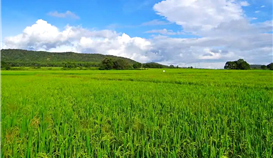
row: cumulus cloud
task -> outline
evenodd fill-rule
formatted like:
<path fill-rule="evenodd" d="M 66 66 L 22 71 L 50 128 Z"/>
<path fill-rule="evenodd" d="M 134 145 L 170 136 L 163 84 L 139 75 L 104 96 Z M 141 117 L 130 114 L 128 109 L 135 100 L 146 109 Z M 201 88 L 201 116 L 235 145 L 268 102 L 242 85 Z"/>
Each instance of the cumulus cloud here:
<path fill-rule="evenodd" d="M 220 24 L 224 22 L 229 22 L 233 20 L 238 20 L 243 18 L 243 11 L 240 4 L 234 3 L 233 0 L 193 0 L 189 0 L 185 1 L 181 0 L 166 0 L 158 3 L 154 5 L 154 9 L 158 15 L 164 16 L 168 20 L 177 24 L 183 26 L 184 30 L 193 32 L 197 33 L 204 32 L 208 31 L 216 27 Z"/>
<path fill-rule="evenodd" d="M 146 62 L 153 59 L 153 54 L 148 50 L 151 50 L 151 42 L 143 38 L 137 37 L 131 37 L 124 33 L 123 34 L 119 34 L 114 31 L 108 30 L 89 30 L 79 27 L 66 26 L 64 30 L 59 30 L 56 26 L 52 25 L 45 21 L 40 19 L 36 23 L 31 26 L 25 28 L 22 33 L 16 36 L 9 37 L 5 38 L 5 44 L 4 48 L 14 48 L 29 49 L 61 52 L 66 51 L 71 51 L 89 53 L 94 53 L 107 54 L 121 56 L 126 57 L 143 62 Z"/>
<path fill-rule="evenodd" d="M 173 64 L 181 66 L 188 66 L 212 68 L 223 68 L 226 61 L 242 58 L 250 63 L 259 64 L 267 64 L 272 61 L 273 56 L 272 43 L 272 21 L 268 21 L 257 23 L 250 23 L 241 8 L 246 5 L 238 1 L 232 0 L 190 0 L 186 1 L 182 0 L 165 0 L 154 5 L 154 9 L 156 13 L 167 19 L 170 23 L 174 23 L 181 26 L 181 31 L 175 31 L 164 29 L 146 31 L 146 33 L 153 33 L 157 34 L 148 39 L 139 37 L 131 37 L 125 33 L 119 33 L 109 30 L 100 30 L 86 29 L 79 26 L 71 26 L 67 25 L 63 30 L 41 19 L 31 26 L 26 27 L 20 35 L 8 37 L 4 38 L 4 48 L 15 48 L 54 51 L 54 52 L 73 51 L 81 53 L 96 53 L 114 55 L 126 57 L 141 62 L 151 62 L 153 61 L 168 65 Z M 186 36 L 187 33 L 194 34 L 199 38 L 177 38 L 169 37 L 169 35 L 182 34 Z"/>
<path fill-rule="evenodd" d="M 78 19 L 81 18 L 74 13 L 70 11 L 66 11 L 65 13 L 60 13 L 56 11 L 52 12 L 50 12 L 47 14 L 54 17 L 63 18 L 67 18 Z"/>
<path fill-rule="evenodd" d="M 237 58 L 243 58 L 247 60 L 251 63 L 258 63 L 255 61 L 263 56 L 263 64 L 271 62 L 272 58 L 272 49 L 267 49 L 272 47 L 272 34 L 268 33 L 272 31 L 272 20 L 257 24 L 250 24 L 242 8 L 249 5 L 246 1 L 226 0 L 190 0 L 186 1 L 180 0 L 165 0 L 154 5 L 154 9 L 158 15 L 162 16 L 171 22 L 175 23 L 183 28 L 184 31 L 201 36 L 201 38 L 195 39 L 175 39 L 177 40 L 167 39 L 166 42 L 173 41 L 170 48 L 178 50 L 180 49 L 178 47 L 185 49 L 191 56 L 186 56 L 187 59 L 191 59 L 193 63 L 197 61 L 204 62 L 208 60 L 216 62 L 223 62 L 229 59 L 234 60 Z M 178 55 L 176 59 L 180 59 L 178 56 L 185 56 L 186 52 Z M 179 43 L 176 48 L 174 44 L 174 40 Z M 166 43 L 162 44 L 166 48 L 168 44 Z M 219 51 L 215 52 L 210 51 L 215 50 L 215 49 Z M 258 53 L 253 53 L 255 49 Z M 223 52 L 228 52 L 228 54 L 223 54 Z M 173 49 L 168 51 L 174 51 Z M 265 58 L 266 55 L 268 59 Z"/>

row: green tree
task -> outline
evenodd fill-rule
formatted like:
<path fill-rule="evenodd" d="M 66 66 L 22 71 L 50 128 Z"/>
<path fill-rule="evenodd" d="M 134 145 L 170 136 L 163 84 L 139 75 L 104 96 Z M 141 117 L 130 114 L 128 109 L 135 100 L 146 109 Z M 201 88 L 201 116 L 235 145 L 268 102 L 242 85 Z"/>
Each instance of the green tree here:
<path fill-rule="evenodd" d="M 3 61 L 1 61 L 1 69 L 10 70 L 11 68 L 10 64 L 7 63 Z"/>
<path fill-rule="evenodd" d="M 66 62 L 68 63 L 64 63 L 63 65 L 63 69 L 73 69 L 77 68 L 77 67 L 76 63 Z"/>
<path fill-rule="evenodd" d="M 243 70 L 249 70 L 250 69 L 250 65 L 245 61 L 241 59 L 240 58 L 240 62 L 238 59 L 237 63 L 238 69 Z"/>
<path fill-rule="evenodd" d="M 34 63 L 33 68 L 36 69 L 40 69 L 41 67 L 42 66 L 38 63 Z"/>
<path fill-rule="evenodd" d="M 105 58 L 102 62 L 99 68 L 101 70 L 109 70 L 113 69 L 114 63 L 112 59 L 110 58 Z"/>
<path fill-rule="evenodd" d="M 224 69 L 237 69 L 237 63 L 234 61 L 230 61 L 226 62 L 226 63 L 224 67 Z"/>
<path fill-rule="evenodd" d="M 129 63 L 127 61 L 120 59 L 119 59 L 113 62 L 113 68 L 119 70 L 123 70 L 131 68 L 130 67 Z"/>
<path fill-rule="evenodd" d="M 142 64 L 137 62 L 138 63 L 134 63 L 133 66 L 134 69 L 138 69 L 141 68 Z"/>
<path fill-rule="evenodd" d="M 250 69 L 250 65 L 245 61 L 242 59 L 240 59 L 236 61 L 230 61 L 226 62 L 225 67 L 224 65 L 224 69 L 237 69 L 246 70 Z"/>
<path fill-rule="evenodd" d="M 273 63 L 271 63 L 267 65 L 267 68 L 271 70 L 273 70 Z"/>
<path fill-rule="evenodd" d="M 261 68 L 261 69 L 266 70 L 267 68 L 267 66 L 266 65 L 262 65 Z"/>
<path fill-rule="evenodd" d="M 151 62 L 152 63 L 147 63 L 143 64 L 143 67 L 146 68 L 162 68 L 167 66 L 162 65 L 157 63 Z"/>

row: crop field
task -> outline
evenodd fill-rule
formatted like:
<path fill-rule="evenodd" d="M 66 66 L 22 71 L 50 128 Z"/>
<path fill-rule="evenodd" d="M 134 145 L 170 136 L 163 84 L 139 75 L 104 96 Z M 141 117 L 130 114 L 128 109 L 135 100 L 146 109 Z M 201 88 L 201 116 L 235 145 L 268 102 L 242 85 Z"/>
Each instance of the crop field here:
<path fill-rule="evenodd" d="M 247 158 L 254 157 L 273 158 L 273 72 L 265 70 L 251 70 L 247 71 L 231 70 L 166 69 L 164 74 L 161 69 L 151 69 L 147 70 L 112 70 L 108 71 L 92 70 L 43 70 L 21 71 L 1 71 L 1 157 L 96 157 L 100 158 L 109 157 L 145 157 L 149 158 L 160 157 L 164 158 L 193 157 L 217 157 L 221 158 L 240 157 Z"/>

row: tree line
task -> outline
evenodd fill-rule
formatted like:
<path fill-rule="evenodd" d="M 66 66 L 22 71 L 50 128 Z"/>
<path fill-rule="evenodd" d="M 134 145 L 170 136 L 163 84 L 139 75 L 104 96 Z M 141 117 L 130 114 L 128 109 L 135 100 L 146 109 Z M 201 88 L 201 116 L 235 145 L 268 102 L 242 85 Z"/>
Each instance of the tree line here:
<path fill-rule="evenodd" d="M 37 69 L 41 68 L 42 67 L 62 67 L 64 70 L 69 69 L 89 69 L 92 67 L 97 67 L 101 70 L 109 70 L 114 69 L 119 70 L 149 68 L 180 68 L 177 66 L 171 65 L 169 66 L 163 65 L 156 63 L 153 62 L 149 63 L 144 63 L 144 64 L 137 62 L 133 63 L 133 64 L 128 62 L 128 60 L 113 58 L 105 57 L 101 63 L 87 62 L 65 62 L 51 63 L 23 62 L 9 62 L 1 61 L 1 69 L 9 70 L 13 67 L 31 67 Z M 236 61 L 229 61 L 225 63 L 224 69 L 229 69 L 246 70 L 253 69 L 251 65 L 244 60 L 240 59 Z M 258 68 L 259 69 L 268 70 L 266 69 L 273 70 L 273 63 L 271 63 L 267 65 L 259 65 L 254 68 L 254 69 Z M 188 67 L 191 68 L 193 67 Z"/>
<path fill-rule="evenodd" d="M 251 65 L 244 60 L 242 59 L 240 59 L 236 61 L 230 61 L 226 62 L 225 67 L 224 65 L 224 69 L 232 69 L 243 70 L 247 70 L 251 69 Z M 267 70 L 265 69 L 273 70 L 273 63 L 271 63 L 267 65 L 262 65 L 261 64 L 260 69 Z"/>
<path fill-rule="evenodd" d="M 86 63 L 84 62 L 91 63 L 97 63 L 97 64 L 101 63 L 104 58 L 108 57 L 116 60 L 117 59 L 121 59 L 125 60 L 131 64 L 135 63 L 135 61 L 127 58 L 110 55 L 106 55 L 89 53 L 83 53 L 65 52 L 59 53 L 55 52 L 35 51 L 26 50 L 14 49 L 2 49 L 1 52 L 1 60 L 14 64 L 19 63 L 21 67 L 22 66 L 30 66 L 25 64 L 34 63 L 44 64 L 42 66 L 43 68 L 45 64 L 52 64 L 53 66 L 57 63 L 59 68 L 61 64 L 65 62 L 80 63 Z"/>
<path fill-rule="evenodd" d="M 63 67 L 61 68 L 65 70 L 72 69 L 88 69 L 92 67 L 96 67 L 100 69 L 101 70 L 112 70 L 110 69 L 121 70 L 139 69 L 144 68 L 165 68 L 169 66 L 167 66 L 156 63 L 147 63 L 141 64 L 143 63 L 136 62 L 133 64 L 124 59 L 110 58 L 106 57 L 101 63 L 87 62 L 68 62 L 48 63 L 44 63 L 28 62 L 30 63 L 24 62 L 9 62 L 1 61 L 1 69 L 9 70 L 13 67 L 30 67 L 36 69 L 38 69 L 42 67 Z M 175 68 L 174 65 L 173 67 L 169 67 L 171 68 Z"/>
<path fill-rule="evenodd" d="M 137 62 L 132 65 L 131 65 L 125 60 L 119 59 L 115 60 L 111 58 L 105 58 L 101 63 L 99 67 L 100 70 L 109 70 L 113 69 L 118 70 L 134 69 L 149 68 L 162 68 L 165 66 L 157 63 L 146 63 L 144 64 Z"/>

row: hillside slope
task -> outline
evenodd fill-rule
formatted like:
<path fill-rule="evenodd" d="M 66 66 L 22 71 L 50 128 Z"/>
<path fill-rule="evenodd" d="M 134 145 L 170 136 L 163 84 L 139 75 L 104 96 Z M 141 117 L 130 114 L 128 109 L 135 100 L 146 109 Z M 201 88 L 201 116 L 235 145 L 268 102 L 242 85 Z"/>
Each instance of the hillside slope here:
<path fill-rule="evenodd" d="M 100 63 L 104 58 L 109 57 L 114 59 L 114 60 L 118 59 L 122 59 L 127 61 L 129 64 L 133 64 L 137 62 L 136 61 L 126 58 L 108 55 L 94 54 L 87 54 L 70 52 L 58 53 L 54 53 L 42 51 L 32 51 L 16 49 L 2 49 L 1 52 L 1 60 L 10 63 L 43 63 L 41 64 L 47 63 L 54 64 L 54 63 L 75 62 L 81 62 L 96 63 Z"/>

